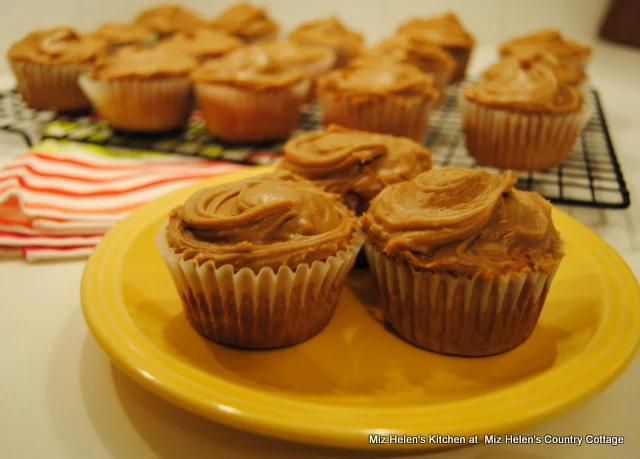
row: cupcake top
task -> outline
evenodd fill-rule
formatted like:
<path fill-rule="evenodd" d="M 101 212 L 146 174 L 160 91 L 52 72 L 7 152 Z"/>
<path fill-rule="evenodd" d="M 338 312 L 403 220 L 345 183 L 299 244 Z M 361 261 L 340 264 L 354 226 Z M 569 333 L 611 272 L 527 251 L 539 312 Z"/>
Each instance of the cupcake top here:
<path fill-rule="evenodd" d="M 145 26 L 120 22 L 109 22 L 104 24 L 95 31 L 93 34 L 103 39 L 110 44 L 123 44 L 142 43 L 151 41 L 153 39 L 154 35 L 153 31 Z"/>
<path fill-rule="evenodd" d="M 223 13 L 210 23 L 212 27 L 223 30 L 249 42 L 258 39 L 277 34 L 281 27 L 269 17 L 265 8 L 257 7 L 249 3 L 240 3 L 227 9 Z"/>
<path fill-rule="evenodd" d="M 560 83 L 551 68 L 544 66 L 534 66 L 527 60 L 521 62 L 511 71 L 496 75 L 491 79 L 485 80 L 468 86 L 463 93 L 465 98 L 480 105 L 501 109 L 507 109 L 530 113 L 555 113 L 559 114 L 579 112 L 584 103 L 584 99 L 578 90 L 573 87 Z"/>
<path fill-rule="evenodd" d="M 354 65 L 343 69 L 335 70 L 319 78 L 318 85 L 320 93 L 336 92 L 343 98 L 349 98 L 352 103 L 365 103 L 373 99 L 385 97 L 416 97 L 422 99 L 437 98 L 441 94 L 434 86 L 434 80 L 432 76 L 425 74 L 413 66 L 387 62 L 366 62 L 361 65 Z"/>
<path fill-rule="evenodd" d="M 245 44 L 242 41 L 234 36 L 223 31 L 203 28 L 190 31 L 179 32 L 164 40 L 158 44 L 158 48 L 179 52 L 182 52 L 197 58 L 216 57 L 224 55 L 241 47 Z"/>
<path fill-rule="evenodd" d="M 94 35 L 83 35 L 68 27 L 57 27 L 51 29 L 34 31 L 10 47 L 6 57 L 10 59 L 31 61 L 40 64 L 60 64 L 85 63 L 93 61 L 106 47 L 106 41 Z"/>
<path fill-rule="evenodd" d="M 455 14 L 449 12 L 439 16 L 422 19 L 417 18 L 409 21 L 399 27 L 398 34 L 410 36 L 421 41 L 428 41 L 443 47 L 451 47 L 470 48 L 474 46 L 475 41 L 473 37 L 464 27 Z"/>
<path fill-rule="evenodd" d="M 337 17 L 333 16 L 328 18 L 309 22 L 302 24 L 289 34 L 289 39 L 299 43 L 324 46 L 331 48 L 341 48 L 345 47 L 355 51 L 359 50 L 364 41 L 363 36 L 359 33 L 346 27 Z"/>
<path fill-rule="evenodd" d="M 279 166 L 313 181 L 328 191 L 337 193 L 343 196 L 352 193 L 368 201 L 373 198 L 387 185 L 410 179 L 422 172 L 430 169 L 432 165 L 431 156 L 428 150 L 410 139 L 349 129 L 332 124 L 324 131 L 300 135 L 288 141 L 284 147 L 284 156 Z"/>
<path fill-rule="evenodd" d="M 382 41 L 376 46 L 368 49 L 363 52 L 360 58 L 356 58 L 356 61 L 365 59 L 372 60 L 382 59 L 395 61 L 399 63 L 408 63 L 414 65 L 426 73 L 441 71 L 447 71 L 452 72 L 456 66 L 456 62 L 453 57 L 442 48 L 430 42 L 424 41 L 408 36 L 399 35 Z"/>
<path fill-rule="evenodd" d="M 359 227 L 357 219 L 338 200 L 337 196 L 323 191 L 311 183 L 285 171 L 280 171 L 201 190 L 171 212 L 167 232 L 168 245 L 185 260 L 192 259 L 199 264 L 212 260 L 217 266 L 229 264 L 237 271 L 247 266 L 256 273 L 266 267 L 277 271 L 283 265 L 295 270 L 302 263 L 311 265 L 315 260 L 323 261 L 348 247 L 355 239 Z"/>
<path fill-rule="evenodd" d="M 192 82 L 201 83 L 211 83 L 224 84 L 259 90 L 287 87 L 303 81 L 305 77 L 303 73 L 285 61 L 272 54 L 266 52 L 258 46 L 252 45 L 237 50 L 221 58 L 207 62 L 195 70 L 191 75 Z"/>
<path fill-rule="evenodd" d="M 563 255 L 562 242 L 552 222 L 550 203 L 537 193 L 520 191 L 513 188 L 518 178 L 510 171 L 503 175 L 494 175 L 485 171 L 457 168 L 441 168 L 422 173 L 414 179 L 387 187 L 372 201 L 369 210 L 362 218 L 363 228 L 373 244 L 389 257 L 401 260 L 419 269 L 442 271 L 474 277 L 489 278 L 513 272 L 549 272 Z"/>
<path fill-rule="evenodd" d="M 565 40 L 559 31 L 552 29 L 543 29 L 521 37 L 515 38 L 508 42 L 501 45 L 500 50 L 500 55 L 505 55 L 543 51 L 549 52 L 561 58 L 577 58 L 589 57 L 592 52 L 591 48 L 569 40 Z"/>
<path fill-rule="evenodd" d="M 182 6 L 175 4 L 164 4 L 146 10 L 139 14 L 135 19 L 135 23 L 147 27 L 161 35 L 169 35 L 179 31 L 188 31 L 203 27 L 207 24 L 196 12 Z"/>
<path fill-rule="evenodd" d="M 253 46 L 267 54 L 276 58 L 287 64 L 298 67 L 304 67 L 315 63 L 328 61 L 331 65 L 335 61 L 335 56 L 333 52 L 324 47 L 309 45 L 304 45 L 285 40 L 281 41 L 273 41 L 258 43 Z"/>
<path fill-rule="evenodd" d="M 487 79 L 500 78 L 507 74 L 515 73 L 519 72 L 519 68 L 525 63 L 532 66 L 545 66 L 551 69 L 560 83 L 572 86 L 578 86 L 586 80 L 586 73 L 581 69 L 567 63 L 557 56 L 547 52 L 532 52 L 530 53 L 520 54 L 504 57 L 502 60 L 488 68 L 482 75 Z"/>
<path fill-rule="evenodd" d="M 144 79 L 170 77 L 187 76 L 197 65 L 197 60 L 191 56 L 168 52 L 157 48 L 146 48 L 139 46 L 128 46 L 119 49 L 109 56 L 101 56 L 94 64 L 89 73 L 89 77 L 95 80 L 112 80 L 136 78 Z"/>

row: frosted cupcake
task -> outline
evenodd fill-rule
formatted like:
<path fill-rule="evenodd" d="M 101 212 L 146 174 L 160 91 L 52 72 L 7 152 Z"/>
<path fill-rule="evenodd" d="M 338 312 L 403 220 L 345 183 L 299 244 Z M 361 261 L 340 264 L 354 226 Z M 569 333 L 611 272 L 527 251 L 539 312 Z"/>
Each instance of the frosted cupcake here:
<path fill-rule="evenodd" d="M 58 27 L 53 29 L 34 31 L 10 47 L 7 56 L 16 79 L 18 89 L 25 103 L 32 108 L 42 110 L 65 111 L 81 111 L 90 108 L 90 104 L 78 85 L 78 77 L 87 71 L 96 57 L 106 49 L 105 41 L 93 35 L 82 35 L 68 27 Z"/>
<path fill-rule="evenodd" d="M 192 73 L 191 79 L 195 85 L 196 96 L 208 130 L 215 136 L 224 140 L 234 142 L 259 142 L 287 138 L 297 127 L 300 110 L 306 99 L 310 85 L 309 79 L 301 71 L 256 46 L 249 46 L 238 50 L 222 58 L 205 63 Z"/>
<path fill-rule="evenodd" d="M 229 8 L 214 20 L 210 22 L 210 26 L 227 32 L 237 37 L 247 43 L 251 43 L 268 40 L 277 39 L 281 27 L 270 17 L 265 8 L 255 6 L 249 3 L 239 3 Z"/>
<path fill-rule="evenodd" d="M 183 32 L 179 32 L 157 44 L 159 49 L 171 52 L 182 53 L 194 57 L 200 62 L 221 57 L 243 46 L 243 42 L 234 36 L 222 31 L 202 28 L 193 31 Z"/>
<path fill-rule="evenodd" d="M 314 133 L 302 134 L 288 141 L 284 146 L 284 155 L 278 168 L 289 170 L 312 181 L 329 192 L 339 194 L 347 206 L 360 215 L 368 208 L 369 203 L 385 186 L 411 179 L 432 167 L 430 152 L 414 141 L 405 138 L 348 129 L 333 124 L 323 131 Z"/>
<path fill-rule="evenodd" d="M 192 105 L 191 88 L 188 75 L 197 65 L 195 58 L 185 55 L 172 54 L 161 50 L 132 46 L 121 48 L 111 55 L 99 58 L 88 73 L 80 78 L 80 85 L 96 110 L 116 129 L 139 132 L 161 132 L 181 128 L 188 119 Z"/>
<path fill-rule="evenodd" d="M 154 31 L 147 27 L 140 25 L 117 22 L 107 22 L 93 32 L 94 35 L 104 40 L 113 49 L 123 46 L 130 45 L 151 45 L 155 40 L 155 35 Z"/>
<path fill-rule="evenodd" d="M 515 38 L 505 43 L 500 46 L 500 54 L 503 56 L 518 54 L 527 54 L 533 52 L 547 52 L 555 55 L 566 63 L 577 67 L 583 69 L 587 66 L 592 54 L 592 48 L 588 46 L 569 40 L 565 39 L 559 31 L 552 29 L 544 29 L 519 37 Z"/>
<path fill-rule="evenodd" d="M 402 25 L 396 32 L 400 35 L 405 35 L 421 42 L 431 42 L 441 47 L 452 55 L 456 61 L 456 68 L 452 77 L 452 82 L 458 82 L 465 78 L 466 71 L 471 54 L 475 45 L 475 39 L 464 27 L 455 14 L 451 13 L 447 13 L 439 16 L 422 19 L 413 19 Z"/>
<path fill-rule="evenodd" d="M 206 26 L 206 22 L 196 13 L 192 10 L 177 4 L 164 4 L 145 10 L 135 18 L 135 24 L 146 27 L 152 30 L 161 38 L 169 36 L 177 32 L 184 31 L 191 31 Z"/>
<path fill-rule="evenodd" d="M 461 97 L 460 101 L 466 145 L 469 153 L 478 163 L 496 168 L 529 171 L 539 171 L 560 165 L 569 155 L 581 131 L 587 122 L 592 112 L 591 108 L 577 89 L 558 82 L 553 70 L 545 66 L 535 66 L 524 60 L 513 70 L 467 87 Z"/>
<path fill-rule="evenodd" d="M 413 66 L 383 62 L 351 66 L 333 71 L 318 79 L 318 101 L 322 109 L 325 126 L 337 124 L 348 128 L 408 137 L 417 141 L 422 141 L 427 130 L 430 112 L 440 99 L 441 93 L 435 86 L 433 78 Z"/>
<path fill-rule="evenodd" d="M 365 252 L 377 285 L 385 321 L 404 339 L 422 348 L 441 353 L 465 356 L 485 356 L 510 351 L 527 340 L 535 328 L 555 274 L 563 256 L 562 243 L 551 218 L 551 205 L 537 193 L 519 191 L 513 188 L 518 178 L 511 172 L 501 175 L 493 175 L 481 170 L 443 168 L 425 172 L 413 180 L 386 187 L 372 202 L 362 221 L 366 235 Z"/>
<path fill-rule="evenodd" d="M 336 56 L 335 67 L 343 67 L 352 58 L 358 55 L 361 50 L 364 43 L 363 36 L 358 32 L 347 28 L 337 17 L 333 16 L 328 18 L 309 22 L 303 24 L 290 33 L 289 38 L 290 40 L 300 44 L 321 46 L 332 50 Z"/>
<path fill-rule="evenodd" d="M 279 172 L 204 189 L 191 196 L 185 203 L 172 211 L 167 222 L 163 224 L 156 238 L 157 245 L 172 275 L 189 321 L 198 333 L 218 343 L 241 348 L 266 349 L 295 345 L 311 338 L 324 329 L 332 317 L 345 279 L 362 244 L 357 221 L 335 196 L 289 173 Z"/>

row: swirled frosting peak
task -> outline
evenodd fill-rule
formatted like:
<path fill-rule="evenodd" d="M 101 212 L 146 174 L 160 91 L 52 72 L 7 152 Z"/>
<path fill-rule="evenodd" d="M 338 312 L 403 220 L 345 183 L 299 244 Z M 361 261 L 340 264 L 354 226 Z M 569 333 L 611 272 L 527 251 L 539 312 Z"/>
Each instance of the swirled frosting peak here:
<path fill-rule="evenodd" d="M 470 48 L 474 45 L 475 41 L 471 34 L 467 32 L 462 24 L 454 13 L 449 12 L 441 15 L 422 19 L 418 18 L 413 19 L 400 26 L 397 32 L 401 35 L 407 35 L 423 41 L 431 42 L 443 47 L 455 47 Z"/>
<path fill-rule="evenodd" d="M 483 74 L 484 79 L 504 78 L 505 76 L 519 72 L 521 67 L 525 62 L 532 66 L 545 66 L 550 68 L 555 75 L 559 83 L 566 84 L 572 86 L 578 86 L 586 80 L 586 73 L 581 69 L 567 63 L 552 53 L 541 51 L 508 56 L 501 60 L 487 69 Z"/>
<path fill-rule="evenodd" d="M 562 255 L 562 243 L 552 222 L 550 204 L 538 194 L 514 189 L 517 177 L 510 171 L 503 175 L 494 175 L 485 171 L 453 168 L 443 168 L 425 172 L 412 180 L 387 187 L 372 201 L 369 209 L 362 219 L 363 228 L 373 244 L 390 257 L 401 259 L 417 268 L 451 272 L 477 277 L 491 277 L 515 271 L 519 272 L 528 270 L 548 272 Z"/>
<path fill-rule="evenodd" d="M 559 31 L 552 29 L 542 29 L 520 37 L 515 38 L 500 46 L 500 54 L 505 55 L 527 53 L 539 51 L 544 51 L 552 53 L 561 58 L 583 57 L 587 57 L 591 55 L 592 51 L 591 47 L 579 44 L 573 41 L 565 39 Z"/>
<path fill-rule="evenodd" d="M 26 60 L 42 64 L 88 63 L 95 59 L 105 48 L 107 44 L 104 40 L 94 35 L 83 35 L 68 27 L 58 27 L 50 29 L 34 31 L 10 47 L 8 54 L 9 59 Z"/>
<path fill-rule="evenodd" d="M 261 38 L 276 34 L 280 31 L 280 26 L 269 17 L 265 8 L 257 7 L 249 3 L 239 3 L 229 8 L 213 21 L 209 24 L 215 28 L 223 30 L 247 41 L 251 41 Z"/>
<path fill-rule="evenodd" d="M 177 4 L 162 4 L 155 7 L 145 10 L 136 17 L 135 23 L 149 28 L 161 35 L 168 35 L 180 31 L 187 31 L 197 29 L 206 25 L 205 21 L 196 13 L 192 10 Z"/>
<path fill-rule="evenodd" d="M 377 59 L 392 60 L 401 63 L 406 63 L 414 65 L 426 73 L 437 71 L 454 71 L 456 64 L 454 58 L 442 48 L 432 42 L 422 41 L 413 37 L 404 35 L 398 35 L 382 41 L 374 47 L 364 50 L 361 54 L 360 59 L 367 59 L 372 60 Z"/>
<path fill-rule="evenodd" d="M 353 241 L 359 224 L 351 212 L 340 203 L 335 195 L 324 192 L 313 184 L 289 172 L 282 171 L 204 189 L 191 196 L 183 205 L 173 210 L 170 216 L 167 232 L 168 245 L 185 259 L 193 259 L 200 264 L 212 260 L 217 266 L 231 263 L 236 271 L 246 266 L 257 272 L 265 266 L 276 270 L 281 266 L 288 266 L 293 269 L 303 263 L 311 264 L 316 260 L 324 260 L 342 250 L 346 250 Z"/>

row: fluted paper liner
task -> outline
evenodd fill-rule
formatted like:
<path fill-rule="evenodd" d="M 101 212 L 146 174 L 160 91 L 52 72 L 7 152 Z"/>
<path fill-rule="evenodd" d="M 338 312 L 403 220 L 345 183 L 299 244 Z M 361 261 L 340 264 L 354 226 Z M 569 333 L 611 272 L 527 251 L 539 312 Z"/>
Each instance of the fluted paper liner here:
<path fill-rule="evenodd" d="M 395 261 L 367 242 L 364 249 L 371 271 L 377 282 L 381 305 L 385 320 L 400 336 L 419 347 L 439 353 L 466 356 L 486 356 L 502 353 L 515 348 L 527 340 L 535 328 L 553 278 L 557 270 L 558 265 L 548 274 L 538 272 L 516 273 L 491 280 L 475 279 L 465 276 L 416 270 L 406 263 Z"/>
<path fill-rule="evenodd" d="M 180 128 L 187 122 L 192 107 L 191 86 L 187 77 L 171 77 L 159 79 L 128 79 L 108 81 L 93 80 L 85 74 L 79 80 L 80 86 L 95 108 L 110 125 L 118 129 L 137 132 L 159 132 L 168 131 Z"/>
<path fill-rule="evenodd" d="M 269 349 L 290 346 L 306 341 L 324 329 L 332 317 L 344 282 L 364 241 L 360 236 L 346 251 L 341 251 L 325 260 L 300 265 L 294 270 L 286 266 L 280 267 L 277 272 L 269 268 L 262 268 L 257 275 L 248 267 L 235 272 L 231 265 L 216 267 L 213 262 L 206 262 L 199 266 L 192 260 L 184 260 L 167 245 L 165 221 L 156 237 L 156 244 L 171 273 L 190 323 L 197 332 L 213 341 L 234 347 L 254 349 Z"/>
<path fill-rule="evenodd" d="M 580 111 L 573 114 L 521 113 L 488 107 L 469 101 L 462 94 L 459 99 L 463 121 L 465 140 L 468 152 L 480 164 L 497 168 L 524 171 L 540 171 L 558 166 L 563 163 L 570 154 L 581 132 L 593 114 L 593 105 L 586 101 Z"/>

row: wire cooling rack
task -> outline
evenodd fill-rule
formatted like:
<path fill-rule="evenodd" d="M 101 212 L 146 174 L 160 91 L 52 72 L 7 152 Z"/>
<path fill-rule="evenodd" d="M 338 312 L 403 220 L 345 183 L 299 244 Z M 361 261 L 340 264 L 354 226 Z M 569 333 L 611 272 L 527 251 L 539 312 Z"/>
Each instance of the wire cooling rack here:
<path fill-rule="evenodd" d="M 43 137 L 48 138 L 73 140 L 106 146 L 158 151 L 170 153 L 205 157 L 246 164 L 269 164 L 277 161 L 282 149 L 282 143 L 271 143 L 251 146 L 226 144 L 210 136 L 197 112 L 184 130 L 160 135 L 136 135 L 112 131 L 105 121 L 95 115 L 83 116 L 58 116 L 51 121 L 48 112 L 37 112 L 24 107 L 16 91 L 0 94 L 0 128 L 21 134 L 30 143 L 32 137 L 24 128 L 25 122 L 40 123 Z M 554 203 L 599 208 L 627 208 L 630 204 L 630 197 L 611 140 L 597 91 L 590 90 L 587 95 L 595 106 L 594 114 L 582 133 L 571 154 L 562 166 L 557 168 L 535 173 L 519 173 L 518 188 L 538 192 Z M 448 166 L 491 169 L 478 165 L 466 152 L 457 102 L 460 86 L 451 88 L 440 109 L 432 115 L 425 143 L 432 153 L 434 165 L 442 167 Z M 321 115 L 317 107 L 311 106 L 302 111 L 297 133 L 321 129 L 322 124 Z"/>

